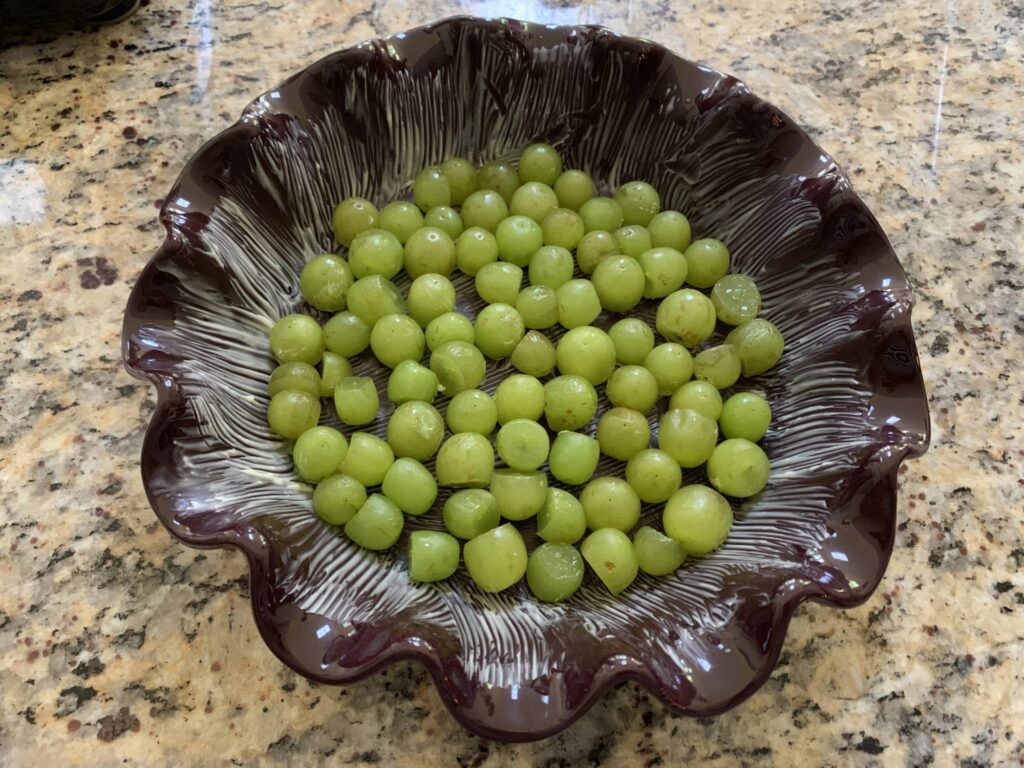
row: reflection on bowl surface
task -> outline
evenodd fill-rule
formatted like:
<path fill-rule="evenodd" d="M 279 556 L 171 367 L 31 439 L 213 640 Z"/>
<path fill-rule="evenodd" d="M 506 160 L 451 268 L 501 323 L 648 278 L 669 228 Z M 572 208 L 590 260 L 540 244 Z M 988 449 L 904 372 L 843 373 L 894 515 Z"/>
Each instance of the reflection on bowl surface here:
<path fill-rule="evenodd" d="M 415 658 L 426 665 L 457 720 L 481 735 L 520 741 L 561 731 L 618 680 L 637 679 L 682 713 L 707 716 L 735 705 L 765 681 L 777 659 L 791 613 L 806 598 L 846 607 L 866 600 L 881 578 L 894 541 L 896 472 L 902 459 L 927 448 L 928 415 L 909 315 L 911 300 L 907 279 L 879 226 L 833 161 L 784 115 L 731 77 L 685 60 L 656 45 L 590 27 L 543 27 L 516 22 L 458 18 L 330 55 L 251 103 L 240 122 L 215 138 L 189 162 L 161 211 L 168 238 L 140 278 L 125 314 L 124 351 L 130 370 L 156 383 L 161 397 L 143 448 L 142 471 L 150 500 L 163 523 L 192 546 L 238 546 L 249 558 L 255 616 L 265 641 L 286 663 L 313 679 L 335 683 L 353 680 L 394 659 Z M 265 334 L 272 320 L 298 307 L 297 274 L 308 257 L 333 248 L 329 212 L 342 197 L 358 193 L 381 203 L 406 193 L 415 170 L 455 154 L 480 162 L 513 156 L 535 139 L 554 142 L 567 161 L 611 186 L 636 177 L 656 185 L 665 206 L 686 212 L 697 233 L 727 242 L 737 271 L 754 276 L 764 296 L 764 315 L 782 329 L 789 346 L 778 368 L 753 382 L 773 403 L 775 422 L 763 444 L 774 465 L 768 489 L 736 508 L 737 522 L 724 548 L 664 579 L 642 578 L 616 599 L 590 579 L 567 604 L 541 605 L 522 588 L 497 595 L 482 594 L 461 573 L 442 586 L 409 585 L 400 543 L 389 555 L 364 553 L 316 519 L 287 453 L 265 425 L 265 381 L 272 367 Z M 470 281 L 456 280 L 463 312 L 476 311 Z M 383 381 L 375 362 L 357 357 L 356 369 Z M 509 368 L 493 364 L 485 388 L 493 388 Z M 430 514 L 418 527 L 441 527 Z"/>

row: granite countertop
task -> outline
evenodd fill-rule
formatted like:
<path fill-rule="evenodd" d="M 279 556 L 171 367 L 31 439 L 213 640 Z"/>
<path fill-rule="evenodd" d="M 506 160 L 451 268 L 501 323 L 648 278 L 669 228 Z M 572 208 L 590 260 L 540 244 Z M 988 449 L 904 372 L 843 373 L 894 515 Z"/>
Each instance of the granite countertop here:
<path fill-rule="evenodd" d="M 733 1 L 698 10 L 662 0 L 439 3 L 310 0 L 300 3 L 144 0 L 136 15 L 117 25 L 0 50 L 0 496 L 0 765 L 309 765 L 324 757 L 337 764 L 501 766 L 810 765 L 1007 765 L 1024 763 L 1024 455 L 1022 419 L 1024 196 L 1019 105 L 1024 96 L 1024 7 L 1009 0 L 989 3 L 841 1 L 824 10 L 811 0 Z M 861 608 L 845 611 L 805 605 L 790 628 L 781 662 L 769 682 L 742 707 L 710 720 L 679 718 L 634 684 L 620 687 L 564 734 L 532 745 L 502 745 L 469 736 L 453 723 L 421 669 L 400 664 L 344 689 L 315 685 L 291 673 L 262 645 L 251 619 L 243 559 L 232 552 L 191 550 L 173 541 L 150 512 L 137 469 L 143 430 L 155 405 L 152 391 L 122 371 L 119 342 L 122 309 L 137 274 L 163 238 L 155 210 L 184 162 L 205 140 L 230 124 L 250 98 L 328 51 L 458 11 L 558 22 L 602 22 L 736 74 L 803 124 L 844 166 L 892 239 L 918 294 L 914 317 L 933 415 L 933 448 L 901 471 L 899 528 L 893 558 L 879 591 Z"/>

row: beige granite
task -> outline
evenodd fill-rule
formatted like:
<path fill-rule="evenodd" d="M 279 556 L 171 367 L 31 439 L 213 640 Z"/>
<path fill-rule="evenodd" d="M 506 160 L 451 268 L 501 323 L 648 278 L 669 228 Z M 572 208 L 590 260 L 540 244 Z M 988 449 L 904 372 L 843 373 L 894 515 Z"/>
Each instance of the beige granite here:
<path fill-rule="evenodd" d="M 510 2 L 308 0 L 293 3 L 153 0 L 119 25 L 0 50 L 0 585 L 0 765 L 114 766 L 289 765 L 376 763 L 404 766 L 906 765 L 1004 766 L 1024 764 L 1024 478 L 1021 291 L 1024 287 L 1024 180 L 1020 104 L 1024 98 L 1024 8 L 1019 1 L 963 2 L 845 0 L 822 7 L 810 0 L 724 2 L 697 7 L 665 0 Z M 118 334 L 127 292 L 161 237 L 155 210 L 183 163 L 206 139 L 231 123 L 249 98 L 330 50 L 458 11 L 509 15 L 551 22 L 602 22 L 735 73 L 798 120 L 844 165 L 889 234 L 917 290 L 915 321 L 933 411 L 934 447 L 902 472 L 897 546 L 881 589 L 865 606 L 847 611 L 806 605 L 792 624 L 781 663 L 765 687 L 737 710 L 709 720 L 680 719 L 635 685 L 620 687 L 564 734 L 532 745 L 502 745 L 471 737 L 454 725 L 421 670 L 401 665 L 344 689 L 311 684 L 283 667 L 260 642 L 251 620 L 240 555 L 186 549 L 157 525 L 141 488 L 137 457 L 154 396 L 121 370 Z"/>

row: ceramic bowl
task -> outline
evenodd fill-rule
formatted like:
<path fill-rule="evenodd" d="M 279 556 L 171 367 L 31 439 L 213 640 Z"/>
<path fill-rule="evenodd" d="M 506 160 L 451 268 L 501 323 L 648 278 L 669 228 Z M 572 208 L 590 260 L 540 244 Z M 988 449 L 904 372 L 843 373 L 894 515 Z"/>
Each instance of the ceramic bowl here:
<path fill-rule="evenodd" d="M 253 610 L 260 633 L 273 652 L 302 675 L 327 683 L 349 683 L 401 658 L 424 664 L 455 719 L 477 734 L 505 740 L 530 740 L 561 731 L 618 682 L 636 680 L 681 714 L 708 716 L 735 706 L 765 682 L 777 660 L 791 615 L 807 599 L 843 608 L 863 602 L 879 583 L 893 547 L 898 469 L 903 458 L 924 452 L 929 438 L 927 407 L 911 324 L 909 282 L 884 234 L 841 170 L 792 120 L 731 76 L 681 58 L 658 45 L 590 26 L 560 27 L 462 17 L 364 43 L 322 59 L 252 102 L 237 123 L 212 139 L 186 165 L 159 213 L 168 236 L 139 278 L 124 316 L 124 357 L 130 372 L 155 384 L 159 397 L 142 449 L 142 473 L 151 505 L 171 534 L 192 547 L 236 547 L 248 557 Z M 664 207 L 685 211 L 697 234 L 722 238 L 733 253 L 734 270 L 754 276 L 764 294 L 764 315 L 783 329 L 788 347 L 778 368 L 746 385 L 765 391 L 774 408 L 774 424 L 763 444 L 774 466 L 768 488 L 736 508 L 736 525 L 724 548 L 664 579 L 642 578 L 617 598 L 589 579 L 567 604 L 539 604 L 523 587 L 495 595 L 481 593 L 461 573 L 436 587 L 409 584 L 402 543 L 380 556 L 358 549 L 312 514 L 309 490 L 296 479 L 286 448 L 266 427 L 266 379 L 273 367 L 266 336 L 272 320 L 301 306 L 296 275 L 308 257 L 332 248 L 331 208 L 345 196 L 361 193 L 381 204 L 407 193 L 415 170 L 455 154 L 478 162 L 512 157 L 536 139 L 555 143 L 570 166 L 585 169 L 608 188 L 637 177 L 659 188 Z M 461 309 L 474 312 L 472 286 L 458 279 Z M 384 381 L 370 360 L 358 358 L 355 368 Z M 437 515 L 426 515 L 406 527 L 440 527 Z M 492 388 L 509 367 L 493 365 L 486 384 Z M 644 509 L 644 522 L 660 519 L 654 507 Z"/>

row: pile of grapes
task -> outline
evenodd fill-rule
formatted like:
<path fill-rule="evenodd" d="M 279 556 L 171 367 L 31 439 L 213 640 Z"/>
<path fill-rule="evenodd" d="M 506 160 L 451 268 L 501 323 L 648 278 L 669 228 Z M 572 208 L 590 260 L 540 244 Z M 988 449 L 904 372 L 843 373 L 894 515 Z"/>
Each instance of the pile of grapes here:
<path fill-rule="evenodd" d="M 308 305 L 332 316 L 322 325 L 310 314 L 290 314 L 273 324 L 270 348 L 279 365 L 270 376 L 268 422 L 274 433 L 294 441 L 292 457 L 298 476 L 314 485 L 314 512 L 361 547 L 381 552 L 397 543 L 407 516 L 427 515 L 435 506 L 439 485 L 457 489 L 442 506 L 446 531 L 417 530 L 408 537 L 408 576 L 417 583 L 447 579 L 463 562 L 470 577 L 482 590 L 498 592 L 524 578 L 538 600 L 565 601 L 579 588 L 587 565 L 613 594 L 623 591 L 641 570 L 652 575 L 672 574 L 688 556 L 710 553 L 725 541 L 734 518 L 727 496 L 744 499 L 760 492 L 769 478 L 769 460 L 758 444 L 772 421 L 769 403 L 754 391 L 734 394 L 724 401 L 719 391 L 771 369 L 782 355 L 783 337 L 773 324 L 760 318 L 761 294 L 750 277 L 731 273 L 728 248 L 715 238 L 691 240 L 691 227 L 683 213 L 661 209 L 659 193 L 643 180 L 626 182 L 609 197 L 598 196 L 588 173 L 564 169 L 554 147 L 537 143 L 525 149 L 517 165 L 496 161 L 478 168 L 457 157 L 416 174 L 412 202 L 393 201 L 380 210 L 363 197 L 348 197 L 333 211 L 333 233 L 347 253 L 317 255 L 302 270 L 299 288 Z M 349 359 L 368 350 L 391 371 L 385 396 L 396 405 L 386 425 L 386 438 L 320 426 L 321 398 L 332 398 L 340 422 L 355 427 L 373 424 L 381 412 L 378 389 L 369 377 L 355 376 Z M 456 291 L 449 278 L 456 269 L 474 277 L 476 291 L 487 305 L 472 319 L 456 310 Z M 645 300 L 657 302 L 655 329 L 636 317 L 623 316 L 606 331 L 592 325 L 603 311 L 626 316 Z M 504 378 L 492 394 L 482 391 L 488 361 L 507 358 L 518 372 Z M 643 503 L 663 503 L 662 531 L 638 524 Z M 625 463 L 623 476 L 594 476 L 601 454 Z M 542 543 L 529 553 L 517 525 L 531 520 Z M 708 483 L 681 486 L 683 470 L 705 465 Z M 733 327 L 722 344 L 697 350 L 711 338 L 718 322 Z M 662 398 L 667 398 L 654 448 L 649 420 Z M 406 296 L 392 281 L 404 268 L 412 281 Z M 610 405 L 594 423 L 599 403 L 599 386 Z M 543 331 L 566 329 L 554 344 Z"/>

